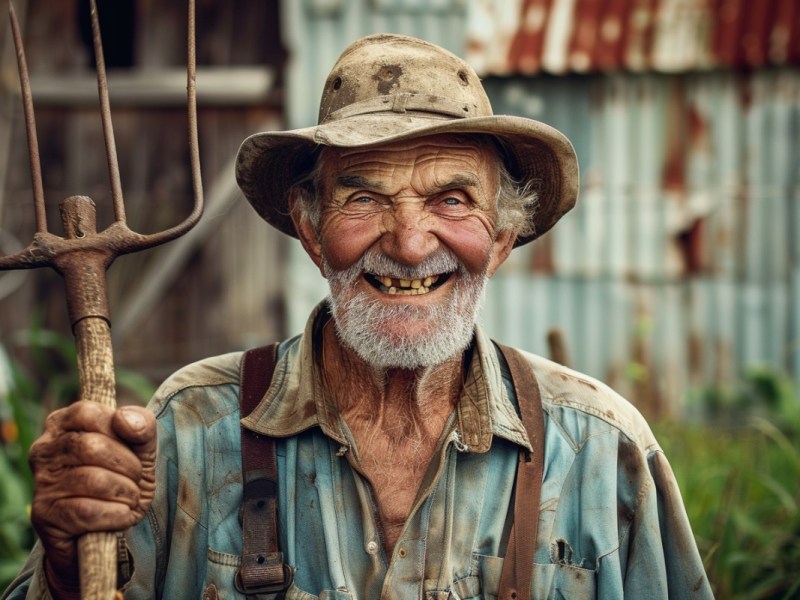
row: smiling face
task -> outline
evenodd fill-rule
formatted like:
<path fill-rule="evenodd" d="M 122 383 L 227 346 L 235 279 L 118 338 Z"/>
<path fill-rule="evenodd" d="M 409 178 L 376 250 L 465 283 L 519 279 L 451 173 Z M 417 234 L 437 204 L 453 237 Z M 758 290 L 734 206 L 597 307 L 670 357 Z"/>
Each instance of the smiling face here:
<path fill-rule="evenodd" d="M 467 142 L 451 135 L 416 139 L 372 149 L 326 149 L 322 152 L 318 185 L 322 211 L 317 227 L 295 213 L 295 224 L 303 245 L 330 283 L 332 310 L 340 340 L 373 366 L 410 368 L 436 365 L 460 353 L 468 344 L 486 280 L 505 259 L 513 246 L 513 231 L 495 232 L 498 158 L 488 146 Z"/>

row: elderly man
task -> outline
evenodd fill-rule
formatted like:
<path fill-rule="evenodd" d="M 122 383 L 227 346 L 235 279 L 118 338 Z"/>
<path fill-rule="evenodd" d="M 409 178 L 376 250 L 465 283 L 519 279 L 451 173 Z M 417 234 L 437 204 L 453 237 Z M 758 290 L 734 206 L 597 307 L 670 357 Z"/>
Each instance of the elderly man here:
<path fill-rule="evenodd" d="M 579 174 L 572 146 L 561 134 L 540 122 L 493 114 L 479 79 L 466 63 L 432 44 L 404 36 L 378 35 L 361 39 L 344 51 L 325 84 L 318 126 L 297 131 L 260 133 L 246 140 L 239 153 L 236 176 L 248 200 L 270 224 L 299 240 L 330 285 L 330 297 L 313 312 L 303 335 L 281 343 L 275 352 L 234 353 L 187 366 L 162 385 L 148 410 L 126 407 L 115 412 L 83 401 L 54 414 L 30 454 L 38 485 L 31 515 L 42 542 L 8 597 L 77 597 L 76 538 L 88 530 L 126 530 L 122 585 L 126 598 L 444 599 L 449 598 L 709 598 L 711 593 L 670 467 L 646 424 L 632 406 L 598 382 L 536 356 L 493 344 L 474 323 L 485 284 L 514 248 L 544 234 L 576 201 Z"/>

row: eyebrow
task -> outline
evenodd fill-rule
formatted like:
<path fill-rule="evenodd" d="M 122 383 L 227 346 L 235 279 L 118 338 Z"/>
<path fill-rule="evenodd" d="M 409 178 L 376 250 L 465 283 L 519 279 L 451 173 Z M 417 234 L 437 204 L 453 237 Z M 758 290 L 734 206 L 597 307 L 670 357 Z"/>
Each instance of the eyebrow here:
<path fill-rule="evenodd" d="M 367 188 L 378 191 L 382 191 L 386 187 L 380 181 L 372 180 L 362 176 L 352 175 L 341 175 L 336 178 L 336 186 L 351 189 Z"/>
<path fill-rule="evenodd" d="M 383 182 L 356 175 L 341 175 L 336 178 L 336 186 L 351 189 L 367 189 L 382 192 L 387 190 Z M 435 186 L 429 193 L 434 194 L 449 190 L 456 188 L 475 188 L 479 186 L 479 182 L 477 176 L 462 174 L 457 174 L 448 181 L 442 184 Z"/>

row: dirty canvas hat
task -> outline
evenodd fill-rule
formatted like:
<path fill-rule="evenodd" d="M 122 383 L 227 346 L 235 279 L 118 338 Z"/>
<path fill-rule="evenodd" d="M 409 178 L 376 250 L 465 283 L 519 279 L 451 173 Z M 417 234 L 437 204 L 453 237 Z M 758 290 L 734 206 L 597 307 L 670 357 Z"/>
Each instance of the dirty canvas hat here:
<path fill-rule="evenodd" d="M 379 145 L 436 134 L 476 134 L 491 135 L 500 140 L 507 169 L 521 184 L 531 183 L 538 194 L 538 205 L 532 217 L 534 233 L 515 242 L 518 246 L 537 238 L 551 228 L 576 202 L 579 183 L 577 159 L 572 145 L 564 135 L 544 123 L 516 116 L 494 115 L 487 96 L 474 70 L 457 56 L 433 44 L 412 37 L 389 34 L 377 34 L 360 39 L 346 49 L 335 64 L 324 86 L 317 126 L 288 131 L 267 131 L 250 136 L 241 144 L 236 163 L 237 181 L 247 199 L 267 222 L 287 234 L 297 237 L 289 212 L 288 199 L 290 187 L 308 175 L 314 167 L 316 149 L 322 146 L 352 148 Z"/>

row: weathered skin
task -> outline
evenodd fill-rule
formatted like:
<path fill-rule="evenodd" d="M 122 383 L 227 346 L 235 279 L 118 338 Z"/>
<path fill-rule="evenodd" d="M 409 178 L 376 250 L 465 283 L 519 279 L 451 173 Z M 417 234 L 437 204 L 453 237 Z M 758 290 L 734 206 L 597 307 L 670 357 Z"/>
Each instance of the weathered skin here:
<path fill-rule="evenodd" d="M 45 549 L 48 581 L 55 598 L 79 598 L 77 539 L 86 532 L 124 530 L 141 520 L 149 507 L 155 491 L 156 428 L 154 415 L 144 408 L 129 406 L 115 410 L 95 402 L 81 401 L 54 412 L 47 418 L 43 433 L 31 447 L 29 458 L 34 473 L 35 489 L 31 512 L 31 519 Z"/>
<path fill-rule="evenodd" d="M 449 135 L 411 140 L 368 150 L 325 150 L 322 173 L 322 215 L 318 233 L 307 220 L 296 218 L 295 225 L 306 250 L 325 276 L 323 257 L 334 270 L 343 270 L 355 264 L 368 250 L 378 252 L 412 267 L 442 248 L 450 249 L 470 273 L 491 276 L 511 251 L 515 237 L 511 231 L 495 232 L 496 163 L 487 149 L 459 143 Z M 354 435 L 359 452 L 361 471 L 371 481 L 381 517 L 386 549 L 389 556 L 409 514 L 437 442 L 461 389 L 461 353 L 432 368 L 376 370 L 339 342 L 332 327 L 325 330 L 325 369 L 342 415 Z M 452 304 L 457 272 L 442 285 L 423 295 L 409 296 L 382 292 L 361 276 L 352 292 L 365 292 L 379 302 L 406 305 Z M 396 329 L 419 336 L 431 335 L 433 324 L 406 318 L 384 324 L 391 334 Z"/>

